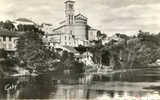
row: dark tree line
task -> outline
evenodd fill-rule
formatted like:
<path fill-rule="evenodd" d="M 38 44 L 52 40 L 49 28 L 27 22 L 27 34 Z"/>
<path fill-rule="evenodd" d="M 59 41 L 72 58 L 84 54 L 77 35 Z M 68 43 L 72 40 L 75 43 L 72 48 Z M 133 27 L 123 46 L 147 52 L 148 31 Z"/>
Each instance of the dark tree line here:
<path fill-rule="evenodd" d="M 118 41 L 113 39 L 109 41 L 110 42 L 102 46 L 101 41 L 94 42 L 96 43 L 95 46 L 87 48 L 83 47 L 79 46 L 81 47 L 75 48 L 79 51 L 83 53 L 84 52 L 89 51 L 93 53 L 93 59 L 94 63 L 98 64 L 109 65 L 116 69 L 127 68 L 125 69 L 134 68 L 138 68 L 148 66 L 148 64 L 154 63 L 157 59 L 160 59 L 160 33 L 156 34 L 152 34 L 148 32 L 139 31 L 138 35 L 136 36 L 128 36 L 124 34 L 117 33 L 116 36 L 121 39 L 119 40 Z"/>
<path fill-rule="evenodd" d="M 137 68 L 149 66 L 147 65 L 153 63 L 158 59 L 160 59 L 160 34 L 152 34 L 148 32 L 139 31 L 138 35 L 133 37 L 129 37 L 123 36 L 122 40 L 121 41 L 108 43 L 110 45 L 106 45 L 104 49 L 105 50 L 109 51 L 111 60 L 111 64 L 115 69 L 128 68 Z"/>
<path fill-rule="evenodd" d="M 35 25 L 23 25 L 21 24 L 17 25 L 17 27 L 13 24 L 15 23 L 9 20 L 7 20 L 3 22 L 2 20 L 0 23 L 0 28 L 2 29 L 6 29 L 10 31 L 17 31 L 30 32 L 38 32 L 42 34 L 44 34 L 44 33 L 40 28 L 39 30 L 39 26 L 34 24 Z"/>

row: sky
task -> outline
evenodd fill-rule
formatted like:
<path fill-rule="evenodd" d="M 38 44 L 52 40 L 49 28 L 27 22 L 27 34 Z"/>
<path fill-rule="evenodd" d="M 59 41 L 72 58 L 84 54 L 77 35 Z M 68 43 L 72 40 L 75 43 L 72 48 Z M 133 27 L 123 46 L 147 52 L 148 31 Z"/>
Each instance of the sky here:
<path fill-rule="evenodd" d="M 160 0 L 76 0 L 75 7 L 76 13 L 78 14 L 79 12 L 86 16 L 88 19 L 88 24 L 94 28 L 98 29 L 107 34 L 122 33 L 130 35 L 132 35 L 136 33 L 141 29 L 141 30 L 149 32 L 156 33 L 160 32 Z M 52 24 L 53 26 L 64 19 L 64 1 L 66 0 L 0 0 L 0 20 L 12 19 L 19 18 L 27 18 L 31 19 L 36 22 L 41 23 L 43 22 Z"/>

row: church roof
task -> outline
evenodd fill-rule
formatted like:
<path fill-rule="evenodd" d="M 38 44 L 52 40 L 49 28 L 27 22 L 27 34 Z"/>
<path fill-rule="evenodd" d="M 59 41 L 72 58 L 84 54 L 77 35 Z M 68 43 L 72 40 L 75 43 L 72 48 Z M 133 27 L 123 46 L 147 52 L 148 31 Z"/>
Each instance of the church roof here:
<path fill-rule="evenodd" d="M 96 30 L 99 31 L 97 29 L 91 27 L 89 30 Z"/>
<path fill-rule="evenodd" d="M 52 24 L 48 23 L 42 23 L 42 25 L 52 26 Z"/>
<path fill-rule="evenodd" d="M 58 27 L 54 29 L 52 30 L 55 31 L 62 28 L 66 26 L 67 25 L 63 25 Z"/>
<path fill-rule="evenodd" d="M 67 21 L 64 20 L 60 22 L 59 23 L 59 24 L 63 24 Z"/>
<path fill-rule="evenodd" d="M 74 3 L 76 1 L 72 0 L 66 0 L 65 3 L 69 2 L 73 2 Z"/>
<path fill-rule="evenodd" d="M 89 18 L 86 17 L 80 13 L 74 17 L 77 19 L 82 19 L 87 20 Z"/>

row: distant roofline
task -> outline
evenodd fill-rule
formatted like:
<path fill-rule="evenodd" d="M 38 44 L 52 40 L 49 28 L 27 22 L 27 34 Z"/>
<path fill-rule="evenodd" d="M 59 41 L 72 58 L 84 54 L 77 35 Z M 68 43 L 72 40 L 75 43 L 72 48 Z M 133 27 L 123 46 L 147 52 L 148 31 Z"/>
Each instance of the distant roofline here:
<path fill-rule="evenodd" d="M 64 3 L 70 2 L 75 3 L 75 1 L 71 0 L 66 0 Z"/>
<path fill-rule="evenodd" d="M 65 45 L 61 46 L 66 49 L 72 53 L 79 53 L 76 49 L 70 46 Z"/>
<path fill-rule="evenodd" d="M 18 18 L 14 21 L 25 22 L 36 24 L 35 22 L 27 18 Z"/>
<path fill-rule="evenodd" d="M 95 30 L 100 31 L 97 29 L 91 28 L 88 30 Z"/>
<path fill-rule="evenodd" d="M 60 26 L 52 30 L 53 31 L 55 31 L 63 27 L 67 26 L 68 25 L 64 25 Z"/>
<path fill-rule="evenodd" d="M 59 22 L 59 24 L 62 24 L 66 22 L 66 20 L 62 20 L 64 21 Z"/>
<path fill-rule="evenodd" d="M 60 35 L 62 34 L 56 33 L 54 34 L 46 34 L 46 36 L 51 36 Z"/>
<path fill-rule="evenodd" d="M 78 14 L 74 16 L 76 17 L 78 16 L 81 15 L 86 19 L 88 20 L 88 18 L 81 13 Z"/>
<path fill-rule="evenodd" d="M 54 26 L 52 24 L 48 23 L 42 23 L 42 25 Z"/>

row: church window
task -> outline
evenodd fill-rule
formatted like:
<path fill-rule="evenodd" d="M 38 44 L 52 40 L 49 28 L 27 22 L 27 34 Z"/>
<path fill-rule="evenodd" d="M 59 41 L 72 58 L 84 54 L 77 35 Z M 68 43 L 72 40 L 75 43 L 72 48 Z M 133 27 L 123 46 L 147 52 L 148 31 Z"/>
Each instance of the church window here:
<path fill-rule="evenodd" d="M 65 36 L 65 40 L 67 40 L 67 36 Z"/>
<path fill-rule="evenodd" d="M 69 24 L 73 24 L 73 15 L 68 15 L 69 19 L 68 17 Z"/>
<path fill-rule="evenodd" d="M 8 45 L 9 49 L 12 49 L 12 44 L 10 44 Z"/>
<path fill-rule="evenodd" d="M 69 15 L 69 24 L 71 24 L 71 15 Z"/>
<path fill-rule="evenodd" d="M 71 35 L 72 34 L 72 30 L 70 30 Z"/>
<path fill-rule="evenodd" d="M 68 19 L 70 25 L 70 14 L 69 16 L 69 21 Z"/>
<path fill-rule="evenodd" d="M 73 15 L 71 15 L 71 24 L 73 24 Z"/>
<path fill-rule="evenodd" d="M 9 41 L 11 41 L 11 39 L 13 38 L 9 37 Z"/>
<path fill-rule="evenodd" d="M 7 47 L 7 45 L 6 44 L 2 44 L 3 48 L 6 49 Z"/>
<path fill-rule="evenodd" d="M 6 41 L 6 37 L 4 35 L 3 40 L 4 41 Z"/>
<path fill-rule="evenodd" d="M 71 4 L 69 4 L 69 9 L 73 9 L 73 5 Z"/>

